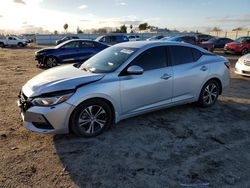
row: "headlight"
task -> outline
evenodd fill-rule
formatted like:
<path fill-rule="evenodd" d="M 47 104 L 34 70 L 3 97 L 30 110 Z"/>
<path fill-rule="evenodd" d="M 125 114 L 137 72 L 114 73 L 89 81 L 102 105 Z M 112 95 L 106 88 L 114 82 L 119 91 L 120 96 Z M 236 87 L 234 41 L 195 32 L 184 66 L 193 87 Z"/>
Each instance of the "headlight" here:
<path fill-rule="evenodd" d="M 46 97 L 41 97 L 35 98 L 32 100 L 32 104 L 36 106 L 51 106 L 65 102 L 66 100 L 70 98 L 73 94 L 74 93 L 69 93 L 67 94 L 62 95 L 58 96 Z"/>
<path fill-rule="evenodd" d="M 238 59 L 237 63 L 242 64 L 244 64 L 244 57 L 243 59 L 242 57 Z"/>

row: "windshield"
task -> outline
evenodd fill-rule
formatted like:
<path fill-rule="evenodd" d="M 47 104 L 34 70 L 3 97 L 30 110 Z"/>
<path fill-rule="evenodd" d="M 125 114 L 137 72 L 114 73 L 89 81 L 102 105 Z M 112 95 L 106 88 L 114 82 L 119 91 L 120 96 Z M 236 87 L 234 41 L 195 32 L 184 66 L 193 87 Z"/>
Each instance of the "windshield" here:
<path fill-rule="evenodd" d="M 180 38 L 180 36 L 175 36 L 177 37 L 171 37 L 165 40 L 168 41 L 174 41 L 175 42 L 180 41 L 181 36 Z"/>
<path fill-rule="evenodd" d="M 66 44 L 70 42 L 71 41 L 65 41 L 56 46 L 54 48 L 58 49 Z"/>
<path fill-rule="evenodd" d="M 168 41 L 168 39 L 172 38 L 168 36 L 169 37 L 165 37 L 159 40 L 163 41 Z"/>
<path fill-rule="evenodd" d="M 103 36 L 100 36 L 96 38 L 95 41 L 99 41 Z"/>
<path fill-rule="evenodd" d="M 137 50 L 136 48 L 116 47 L 109 47 L 91 58 L 81 65 L 80 69 L 87 71 L 89 71 L 95 73 L 103 73 L 112 72 L 114 71 L 121 65 Z"/>

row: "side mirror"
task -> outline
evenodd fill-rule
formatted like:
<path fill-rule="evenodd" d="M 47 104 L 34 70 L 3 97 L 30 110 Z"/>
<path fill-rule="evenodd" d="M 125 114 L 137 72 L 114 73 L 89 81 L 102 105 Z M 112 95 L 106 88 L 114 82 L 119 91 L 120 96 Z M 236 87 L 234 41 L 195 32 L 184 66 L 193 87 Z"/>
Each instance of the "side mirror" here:
<path fill-rule="evenodd" d="M 143 74 L 144 71 L 142 67 L 135 65 L 130 66 L 127 70 L 127 73 L 133 75 L 139 75 Z"/>

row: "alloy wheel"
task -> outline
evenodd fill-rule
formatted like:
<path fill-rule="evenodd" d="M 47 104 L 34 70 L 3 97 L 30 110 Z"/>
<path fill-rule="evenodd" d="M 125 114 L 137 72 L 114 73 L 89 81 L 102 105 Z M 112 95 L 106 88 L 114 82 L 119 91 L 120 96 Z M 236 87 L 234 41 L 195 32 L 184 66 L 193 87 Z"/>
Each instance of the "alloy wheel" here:
<path fill-rule="evenodd" d="M 248 53 L 248 50 L 247 49 L 243 49 L 242 51 L 242 55 L 244 55 Z"/>
<path fill-rule="evenodd" d="M 47 63 L 46 61 L 47 66 L 51 68 L 52 67 L 57 66 L 57 61 L 54 57 L 50 57 L 47 59 Z"/>
<path fill-rule="evenodd" d="M 218 88 L 216 84 L 215 83 L 211 83 L 207 85 L 203 93 L 203 102 L 208 105 L 209 105 L 213 104 L 216 100 L 218 95 Z"/>
<path fill-rule="evenodd" d="M 92 135 L 94 134 L 103 128 L 107 122 L 107 113 L 104 108 L 98 105 L 91 105 L 82 110 L 78 120 L 78 125 L 81 130 L 87 134 Z"/>

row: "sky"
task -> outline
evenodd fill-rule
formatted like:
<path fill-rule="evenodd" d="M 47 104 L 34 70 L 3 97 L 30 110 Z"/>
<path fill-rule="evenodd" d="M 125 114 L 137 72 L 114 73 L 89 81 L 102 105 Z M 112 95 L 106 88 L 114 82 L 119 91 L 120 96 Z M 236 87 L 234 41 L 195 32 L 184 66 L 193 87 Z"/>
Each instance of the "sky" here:
<path fill-rule="evenodd" d="M 92 28 L 111 27 L 118 27 L 123 24 L 137 26 L 141 23 L 146 22 L 150 25 L 157 26 L 163 28 L 176 29 L 182 31 L 186 30 L 201 31 L 206 31 L 214 27 L 218 27 L 226 31 L 229 31 L 237 27 L 242 27 L 250 29 L 250 0 L 0 0 L 0 31 L 27 32 L 52 32 L 56 30 L 63 33 L 63 26 L 66 22 L 69 26 L 68 31 L 75 32 L 77 27 L 83 30 Z"/>

